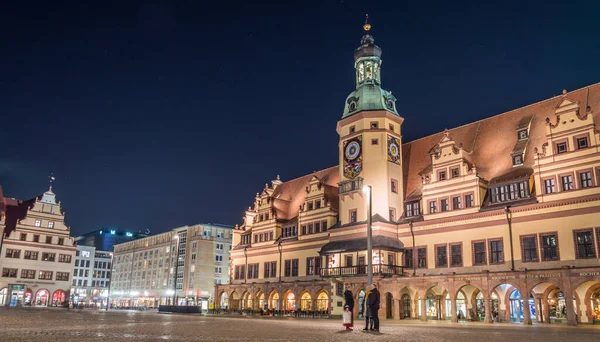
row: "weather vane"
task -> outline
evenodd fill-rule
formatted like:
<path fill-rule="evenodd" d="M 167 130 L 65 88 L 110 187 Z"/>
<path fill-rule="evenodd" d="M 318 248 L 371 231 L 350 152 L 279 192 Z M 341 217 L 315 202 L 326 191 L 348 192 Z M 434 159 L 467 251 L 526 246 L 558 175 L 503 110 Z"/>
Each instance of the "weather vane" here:
<path fill-rule="evenodd" d="M 52 172 L 51 175 L 47 178 L 49 178 L 50 188 L 51 190 L 52 188 L 52 183 L 55 179 L 54 175 L 53 174 Z"/>
<path fill-rule="evenodd" d="M 365 31 L 369 31 L 371 29 L 371 25 L 368 22 L 369 16 L 370 15 L 366 14 L 365 23 L 363 26 L 363 28 Z"/>

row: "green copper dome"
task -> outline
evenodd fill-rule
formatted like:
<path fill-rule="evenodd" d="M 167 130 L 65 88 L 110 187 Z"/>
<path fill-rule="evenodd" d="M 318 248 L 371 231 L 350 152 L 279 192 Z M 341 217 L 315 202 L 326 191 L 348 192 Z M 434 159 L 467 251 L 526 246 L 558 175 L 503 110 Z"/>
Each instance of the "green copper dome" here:
<path fill-rule="evenodd" d="M 356 75 L 356 90 L 349 94 L 346 101 L 342 117 L 342 119 L 353 115 L 362 111 L 385 110 L 394 114 L 399 115 L 396 110 L 395 103 L 396 99 L 392 93 L 381 88 L 380 74 L 382 61 L 381 59 L 382 49 L 375 45 L 372 35 L 366 34 L 361 38 L 361 45 L 356 49 L 354 54 Z"/>

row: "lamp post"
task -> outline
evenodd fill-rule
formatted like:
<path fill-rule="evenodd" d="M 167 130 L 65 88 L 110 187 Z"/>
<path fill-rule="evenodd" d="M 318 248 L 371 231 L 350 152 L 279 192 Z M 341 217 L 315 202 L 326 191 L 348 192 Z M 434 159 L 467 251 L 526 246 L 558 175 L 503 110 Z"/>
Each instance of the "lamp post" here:
<path fill-rule="evenodd" d="M 369 185 L 363 187 L 363 191 L 367 194 L 368 199 L 367 222 L 367 258 L 368 264 L 367 275 L 368 285 L 370 286 L 372 285 L 373 271 L 372 266 L 373 268 L 372 261 L 372 187 Z"/>
<path fill-rule="evenodd" d="M 179 253 L 179 236 L 177 233 L 174 237 L 175 242 L 176 254 L 175 263 L 173 281 L 173 303 L 176 307 L 177 303 L 176 300 L 177 280 L 178 265 Z"/>
<path fill-rule="evenodd" d="M 114 266 L 113 259 L 114 255 L 113 253 L 109 253 L 111 258 L 110 259 L 110 272 L 108 286 L 107 302 L 106 307 L 106 311 L 109 311 L 110 305 L 110 290 L 112 282 L 112 278 Z"/>
<path fill-rule="evenodd" d="M 280 255 L 279 266 L 279 281 L 281 284 L 281 280 L 282 276 L 281 274 L 282 260 L 282 246 L 281 239 L 278 243 L 278 250 Z"/>
<path fill-rule="evenodd" d="M 245 260 L 244 277 L 244 284 L 248 283 L 247 282 L 248 267 L 247 260 L 247 247 L 245 247 L 244 250 Z"/>

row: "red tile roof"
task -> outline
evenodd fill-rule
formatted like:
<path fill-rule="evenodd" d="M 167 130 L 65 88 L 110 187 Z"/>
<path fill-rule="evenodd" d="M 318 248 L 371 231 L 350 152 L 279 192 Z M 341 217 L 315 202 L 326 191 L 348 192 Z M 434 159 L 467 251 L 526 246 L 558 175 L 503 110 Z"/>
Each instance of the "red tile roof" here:
<path fill-rule="evenodd" d="M 274 207 L 277 214 L 277 218 L 287 220 L 291 219 L 298 215 L 300 205 L 304 202 L 306 194 L 305 190 L 309 185 L 311 179 L 314 175 L 321 180 L 325 186 L 325 194 L 328 200 L 336 209 L 338 205 L 337 186 L 339 182 L 339 169 L 337 165 L 326 169 L 285 182 L 277 187 L 272 194 L 274 201 Z M 331 187 L 336 187 L 332 191 Z M 335 199 L 329 197 L 335 196 Z"/>
<path fill-rule="evenodd" d="M 461 144 L 468 153 L 468 162 L 476 167 L 479 175 L 486 180 L 501 179 L 513 171 L 511 155 L 517 139 L 517 128 L 523 125 L 523 121 L 533 116 L 530 128 L 524 163 L 524 168 L 531 168 L 534 163 L 534 149 L 542 150 L 542 144 L 546 142 L 546 118 L 554 118 L 556 106 L 566 97 L 580 103 L 580 113 L 585 114 L 589 105 L 596 126 L 600 125 L 600 82 L 593 85 L 488 118 L 458 127 L 449 130 L 449 136 L 457 145 Z M 430 149 L 442 139 L 444 132 L 435 134 L 402 144 L 405 197 L 414 194 L 420 194 L 422 187 L 420 172 L 431 166 Z"/>

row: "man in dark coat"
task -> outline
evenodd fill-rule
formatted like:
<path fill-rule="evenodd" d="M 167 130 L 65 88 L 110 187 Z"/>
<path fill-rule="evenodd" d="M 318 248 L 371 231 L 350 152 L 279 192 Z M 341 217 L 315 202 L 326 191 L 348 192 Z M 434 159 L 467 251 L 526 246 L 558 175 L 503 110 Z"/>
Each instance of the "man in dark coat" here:
<path fill-rule="evenodd" d="M 347 330 L 352 330 L 353 326 L 353 316 L 354 298 L 352 293 L 350 290 L 350 286 L 347 286 L 347 287 L 343 295 L 344 295 L 345 303 L 344 307 L 351 313 L 351 322 L 348 324 L 344 324 Z"/>
<path fill-rule="evenodd" d="M 371 319 L 373 323 L 373 327 L 372 331 L 379 332 L 379 323 L 378 312 L 380 304 L 380 294 L 375 284 L 372 285 L 371 293 L 368 297 L 367 302 L 369 309 L 371 313 Z"/>

